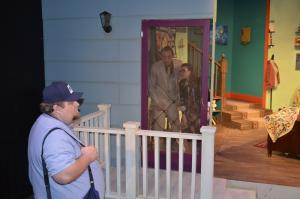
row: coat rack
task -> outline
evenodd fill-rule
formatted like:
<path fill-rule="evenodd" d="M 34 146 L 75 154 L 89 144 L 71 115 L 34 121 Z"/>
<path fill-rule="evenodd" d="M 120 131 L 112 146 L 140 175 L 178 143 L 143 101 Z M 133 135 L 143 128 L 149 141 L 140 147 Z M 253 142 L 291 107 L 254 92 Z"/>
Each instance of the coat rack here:
<path fill-rule="evenodd" d="M 270 94 L 270 110 L 272 110 L 272 89 L 271 87 Z M 274 54 L 272 54 L 271 59 L 272 60 L 274 60 Z"/>

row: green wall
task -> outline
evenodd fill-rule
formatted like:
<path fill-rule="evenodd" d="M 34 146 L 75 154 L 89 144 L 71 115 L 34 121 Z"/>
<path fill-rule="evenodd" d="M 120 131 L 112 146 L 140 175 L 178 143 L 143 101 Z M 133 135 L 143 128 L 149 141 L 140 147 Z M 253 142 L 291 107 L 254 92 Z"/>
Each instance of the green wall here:
<path fill-rule="evenodd" d="M 273 111 L 277 111 L 279 107 L 284 107 L 291 106 L 293 98 L 297 89 L 300 89 L 300 70 L 295 70 L 296 57 L 296 53 L 300 53 L 300 49 L 294 49 L 294 43 L 295 33 L 300 25 L 300 0 L 271 0 L 270 11 L 270 20 L 274 20 L 275 29 L 275 33 L 273 35 L 273 44 L 276 46 L 272 48 L 268 51 L 269 57 L 274 53 L 275 60 L 278 65 L 279 69 L 280 77 L 280 83 L 277 88 L 272 91 L 272 107 Z M 270 107 L 270 94 L 268 90 L 266 98 L 266 107 Z"/>
<path fill-rule="evenodd" d="M 228 44 L 226 45 L 220 45 L 216 44 L 215 57 L 216 60 L 219 60 L 223 54 L 225 55 L 228 61 L 227 78 L 226 87 L 226 91 L 229 92 L 231 91 L 231 77 L 232 63 L 233 57 L 232 59 L 233 33 L 234 28 L 233 17 L 234 17 L 233 12 L 233 5 L 234 0 L 220 0 L 218 1 L 217 10 L 217 25 L 227 25 L 228 29 Z"/>
<path fill-rule="evenodd" d="M 235 0 L 234 11 L 234 30 L 233 51 L 232 78 L 232 88 L 231 92 L 244 94 L 254 96 L 262 96 L 263 90 L 263 83 L 264 61 L 264 44 L 266 9 L 266 2 L 263 0 Z M 240 42 L 240 32 L 242 27 L 251 27 L 251 39 L 250 43 L 246 45 L 242 45 Z"/>
<path fill-rule="evenodd" d="M 266 6 L 266 2 L 263 0 L 219 0 L 218 3 L 217 20 L 217 24 L 228 25 L 229 36 L 228 45 L 224 46 L 216 45 L 216 60 L 223 52 L 228 59 L 229 65 L 227 77 L 227 92 L 236 93 L 261 97 L 263 90 L 264 55 L 264 40 L 265 26 Z M 240 33 L 242 27 L 250 27 L 252 28 L 250 44 L 245 45 L 240 44 Z"/>

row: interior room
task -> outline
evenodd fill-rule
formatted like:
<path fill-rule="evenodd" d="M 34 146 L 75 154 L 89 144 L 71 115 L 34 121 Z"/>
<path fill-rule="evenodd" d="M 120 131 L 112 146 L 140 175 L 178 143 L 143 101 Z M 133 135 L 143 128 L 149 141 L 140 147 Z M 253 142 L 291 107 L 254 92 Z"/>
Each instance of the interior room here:
<path fill-rule="evenodd" d="M 300 6 L 298 2 L 292 1 L 287 4 L 277 0 L 267 1 L 267 5 L 260 1 L 248 1 L 244 2 L 228 0 L 230 1 L 218 1 L 217 34 L 225 35 L 227 42 L 222 41 L 222 36 L 216 38 L 216 57 L 221 61 L 222 56 L 226 56 L 226 71 L 224 72 L 226 81 L 216 82 L 215 87 L 219 93 L 214 93 L 216 107 L 213 111 L 213 115 L 216 121 L 217 130 L 216 137 L 216 155 L 215 170 L 217 176 L 238 180 L 278 184 L 290 186 L 299 186 L 300 163 L 299 154 L 299 144 L 292 143 L 299 139 L 299 111 L 286 115 L 285 111 L 292 107 L 299 107 L 300 72 L 297 68 L 296 57 L 300 50 L 295 41 L 299 33 L 299 21 L 297 14 Z M 277 71 L 272 75 L 276 76 L 275 82 L 270 82 L 270 73 L 268 66 L 275 63 Z M 291 124 L 286 124 L 283 120 L 279 121 L 278 117 L 286 117 Z M 281 134 L 279 139 L 271 139 L 274 133 Z M 222 71 L 217 71 L 217 75 L 222 81 Z M 286 127 L 275 126 L 276 121 Z M 286 128 L 287 133 L 281 128 Z"/>

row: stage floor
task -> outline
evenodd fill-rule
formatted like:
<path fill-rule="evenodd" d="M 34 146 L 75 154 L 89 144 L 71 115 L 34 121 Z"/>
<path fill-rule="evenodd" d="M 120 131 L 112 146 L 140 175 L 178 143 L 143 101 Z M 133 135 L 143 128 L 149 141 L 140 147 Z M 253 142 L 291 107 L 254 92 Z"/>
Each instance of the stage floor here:
<path fill-rule="evenodd" d="M 215 177 L 224 178 L 234 180 L 255 182 L 300 187 L 300 157 L 293 157 L 274 151 L 272 157 L 268 157 L 266 148 L 253 146 L 267 139 L 267 131 L 263 128 L 251 130 L 241 130 L 228 128 L 218 125 L 217 128 L 215 143 L 215 172 L 214 170 Z"/>

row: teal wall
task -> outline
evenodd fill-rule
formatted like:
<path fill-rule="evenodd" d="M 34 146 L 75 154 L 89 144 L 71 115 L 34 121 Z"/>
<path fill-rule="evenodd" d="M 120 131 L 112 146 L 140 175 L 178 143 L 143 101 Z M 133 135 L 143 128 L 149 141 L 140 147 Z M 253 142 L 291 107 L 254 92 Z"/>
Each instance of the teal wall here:
<path fill-rule="evenodd" d="M 255 96 L 262 96 L 263 90 L 263 82 L 264 60 L 264 43 L 266 8 L 266 2 L 261 0 L 235 0 L 234 11 L 234 22 L 235 26 L 234 29 L 233 52 L 234 56 L 232 67 L 232 92 Z M 245 46 L 240 43 L 240 30 L 244 27 L 252 27 L 251 38 L 251 42 Z"/>
<path fill-rule="evenodd" d="M 228 61 L 227 79 L 226 86 L 226 91 L 229 92 L 231 91 L 231 79 L 232 79 L 231 75 L 232 65 L 232 61 L 233 37 L 234 24 L 233 21 L 234 17 L 233 10 L 234 0 L 229 0 L 223 1 L 225 0 L 220 0 L 218 1 L 217 14 L 217 25 L 227 25 L 228 29 L 228 44 L 226 45 L 220 45 L 216 44 L 215 49 L 216 47 L 215 54 L 215 60 L 219 60 L 221 57 L 223 53 L 226 57 Z"/>
<path fill-rule="evenodd" d="M 227 79 L 227 92 L 236 93 L 254 96 L 262 97 L 263 89 L 264 56 L 264 38 L 265 28 L 266 6 L 266 1 L 258 0 L 218 0 L 218 9 L 217 24 L 228 25 L 229 36 L 228 45 L 224 46 L 216 45 L 216 60 L 223 52 L 228 59 L 229 65 Z M 242 27 L 251 27 L 251 40 L 249 44 L 243 46 L 240 42 L 240 33 Z"/>

